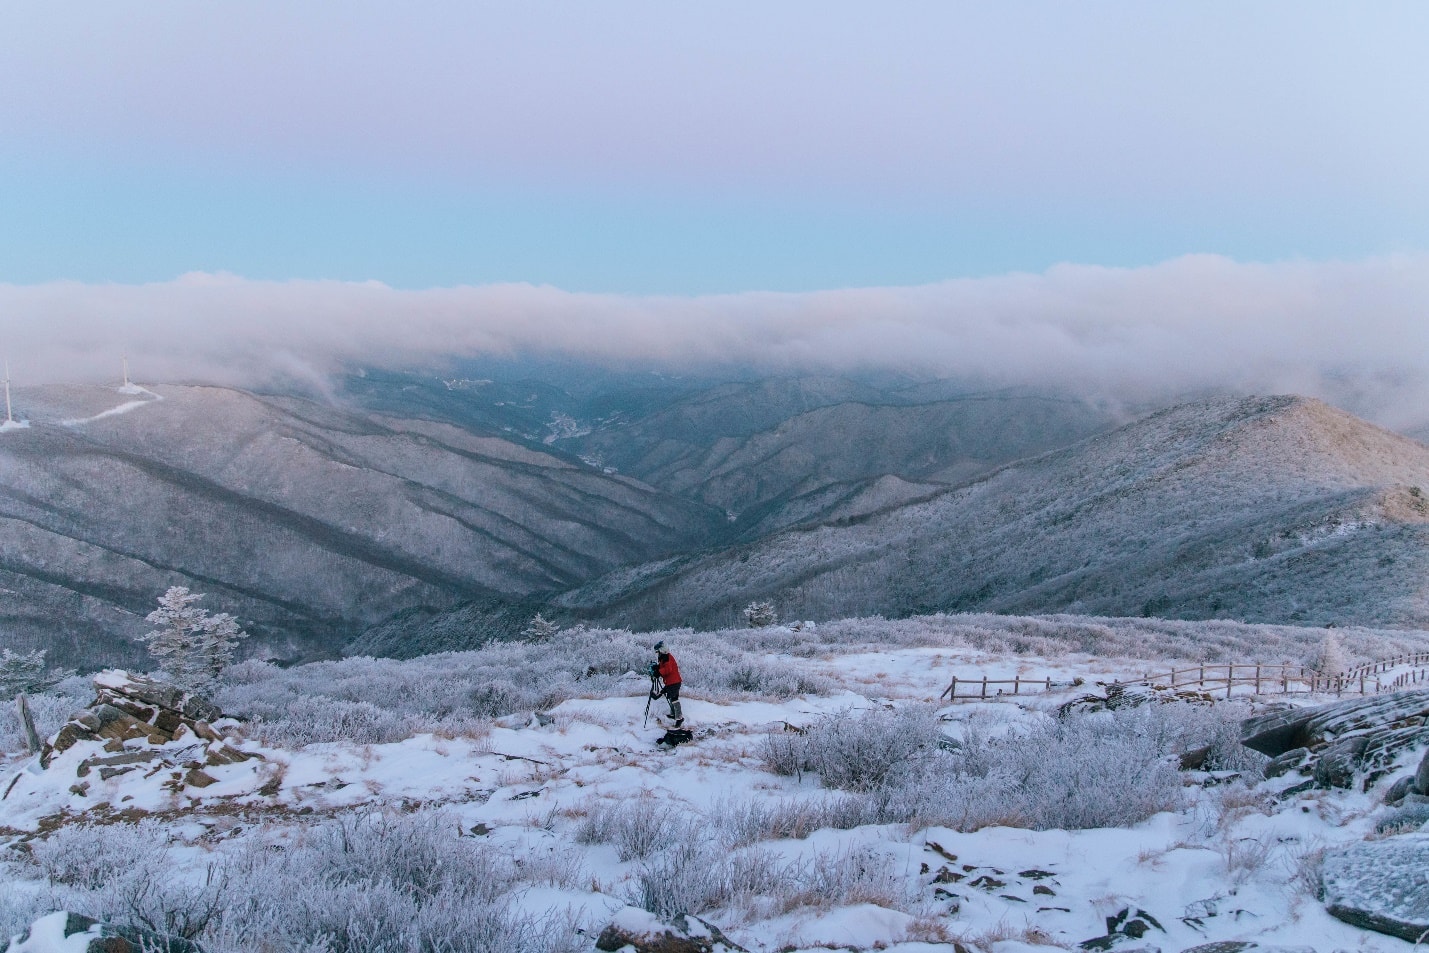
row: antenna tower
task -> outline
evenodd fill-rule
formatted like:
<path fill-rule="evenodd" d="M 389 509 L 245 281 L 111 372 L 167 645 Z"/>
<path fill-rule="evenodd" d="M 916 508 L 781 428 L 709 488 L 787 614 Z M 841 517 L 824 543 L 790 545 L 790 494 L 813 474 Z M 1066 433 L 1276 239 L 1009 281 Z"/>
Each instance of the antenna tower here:
<path fill-rule="evenodd" d="M 10 376 L 8 363 L 8 359 L 5 363 L 5 375 L 4 380 L 6 411 L 6 423 L 12 423 L 13 419 L 10 391 Z"/>
<path fill-rule="evenodd" d="M 126 389 L 131 386 L 129 375 L 127 358 L 127 354 L 122 354 L 123 378 L 123 385 Z"/>

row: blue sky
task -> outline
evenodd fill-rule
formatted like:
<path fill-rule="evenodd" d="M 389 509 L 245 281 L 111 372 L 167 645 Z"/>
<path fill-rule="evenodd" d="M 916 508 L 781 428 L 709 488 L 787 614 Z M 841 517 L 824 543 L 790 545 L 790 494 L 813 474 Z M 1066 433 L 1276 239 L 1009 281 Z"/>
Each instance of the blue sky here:
<path fill-rule="evenodd" d="M 0 283 L 158 283 L 195 270 L 262 279 L 374 280 L 409 289 L 524 281 L 579 292 L 676 295 L 910 285 L 1047 268 L 1060 262 L 1135 267 L 1202 252 L 1248 261 L 1361 259 L 1429 250 L 1429 7 L 1423 4 L 1209 3 L 602 4 L 68 4 L 8 3 L 0 49 Z"/>

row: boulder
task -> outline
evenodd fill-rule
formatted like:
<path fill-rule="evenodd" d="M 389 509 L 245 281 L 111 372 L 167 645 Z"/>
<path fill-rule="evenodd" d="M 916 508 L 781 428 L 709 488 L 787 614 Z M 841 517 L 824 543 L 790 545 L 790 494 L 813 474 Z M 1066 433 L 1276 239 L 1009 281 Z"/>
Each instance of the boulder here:
<path fill-rule="evenodd" d="M 42 917 L 9 943 L 5 953 L 53 953 L 62 949 L 66 953 L 171 953 L 204 953 L 202 947 L 191 941 L 135 927 L 117 926 L 97 921 L 81 915 L 61 911 Z"/>
<path fill-rule="evenodd" d="M 1325 749 L 1319 752 L 1314 764 L 1313 775 L 1318 786 L 1325 788 L 1350 788 L 1353 784 L 1356 771 L 1360 764 L 1362 756 L 1369 742 L 1369 737 L 1365 735 L 1353 735 L 1328 745 Z"/>
<path fill-rule="evenodd" d="M 1231 940 L 1206 943 L 1182 951 L 1182 953 L 1316 953 L 1313 947 L 1299 946 L 1263 945 L 1254 941 L 1242 940 Z"/>
<path fill-rule="evenodd" d="M 113 695 L 125 700 L 136 701 L 177 712 L 190 719 L 202 720 L 211 722 L 221 717 L 221 712 L 212 702 L 200 695 L 144 676 L 132 675 L 122 670 L 107 670 L 94 676 L 94 682 L 102 701 L 109 700 L 106 695 Z"/>
<path fill-rule="evenodd" d="M 1128 942 L 1140 940 L 1153 930 L 1165 933 L 1164 928 L 1154 916 L 1136 907 L 1126 907 L 1115 915 L 1106 917 L 1106 932 L 1104 936 L 1092 938 L 1079 944 L 1082 949 L 1097 951 L 1109 950 L 1115 947 L 1131 953 L 1130 948 L 1123 946 Z"/>
<path fill-rule="evenodd" d="M 1292 770 L 1300 768 L 1311 755 L 1307 748 L 1299 747 L 1282 753 L 1271 759 L 1262 769 L 1263 776 L 1268 780 L 1281 776 Z"/>
<path fill-rule="evenodd" d="M 730 941 L 718 927 L 692 915 L 680 914 L 668 921 L 661 921 L 652 914 L 634 907 L 628 907 L 618 913 L 615 918 L 600 934 L 596 941 L 596 949 L 608 953 L 629 948 L 638 953 L 749 953 L 745 949 Z"/>
<path fill-rule="evenodd" d="M 1416 793 L 1423 795 L 1429 795 L 1429 751 L 1426 751 L 1420 762 L 1414 778 L 1414 789 Z"/>
<path fill-rule="evenodd" d="M 1429 834 L 1407 834 L 1361 843 L 1326 853 L 1322 873 L 1324 900 L 1328 913 L 1347 923 L 1400 938 L 1412 943 L 1429 933 Z"/>
<path fill-rule="evenodd" d="M 1327 741 L 1350 733 L 1378 728 L 1403 727 L 1408 720 L 1416 718 L 1421 725 L 1429 714 L 1429 690 L 1414 690 L 1374 696 L 1358 697 L 1311 708 L 1281 710 L 1247 719 L 1242 724 L 1242 744 L 1273 758 L 1296 747 L 1315 748 Z"/>

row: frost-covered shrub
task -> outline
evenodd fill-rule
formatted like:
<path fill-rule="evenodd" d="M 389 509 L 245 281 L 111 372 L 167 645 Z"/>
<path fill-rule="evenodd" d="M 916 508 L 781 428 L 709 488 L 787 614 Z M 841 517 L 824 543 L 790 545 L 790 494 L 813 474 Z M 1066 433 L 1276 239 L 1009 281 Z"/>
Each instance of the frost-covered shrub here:
<path fill-rule="evenodd" d="M 138 823 L 101 826 L 76 825 L 57 830 L 46 839 L 31 843 L 30 860 L 49 886 L 48 898 L 51 909 L 68 909 L 104 921 L 129 924 L 191 940 L 204 932 L 214 922 L 223 904 L 228 885 L 225 870 L 215 863 L 191 877 L 175 877 L 167 833 L 162 823 L 148 820 Z"/>
<path fill-rule="evenodd" d="M 966 831 L 997 825 L 1047 829 L 1077 829 L 1131 825 L 1182 803 L 1182 787 L 1176 761 L 1181 753 L 1210 745 L 1212 766 L 1234 766 L 1239 746 L 1230 739 L 1241 712 L 1234 705 L 1222 711 L 1187 705 L 1167 705 L 1061 718 L 1044 717 L 1012 733 L 992 737 L 975 721 L 969 723 L 962 742 L 954 744 L 941 736 L 931 711 L 915 709 L 898 713 L 874 712 L 824 719 L 800 735 L 781 733 L 766 737 L 763 754 L 767 768 L 778 773 L 817 772 L 826 784 L 859 793 L 858 801 L 842 808 L 862 823 L 910 823 L 945 826 Z M 758 826 L 757 820 L 731 822 L 745 831 Z"/>
<path fill-rule="evenodd" d="M 526 887 L 542 881 L 569 888 L 582 877 L 580 866 L 564 856 L 559 863 L 525 864 L 478 838 L 462 837 L 456 817 L 436 811 L 405 815 L 348 816 L 298 833 L 287 844 L 256 844 L 195 869 L 157 823 L 64 829 L 34 844 L 29 868 L 45 878 L 44 907 L 68 909 L 115 923 L 137 925 L 199 940 L 212 953 L 264 950 L 292 950 L 328 953 L 420 953 L 431 951 L 571 953 L 583 947 L 572 923 L 523 913 L 517 900 Z"/>
<path fill-rule="evenodd" d="M 60 728 L 72 713 L 92 698 L 93 692 L 89 679 L 70 677 L 47 691 L 28 696 L 28 704 L 40 738 L 47 738 Z M 22 725 L 15 700 L 0 701 L 0 753 L 23 752 L 27 747 Z"/>
<path fill-rule="evenodd" d="M 1049 718 L 1024 731 L 997 738 L 982 737 L 972 730 L 957 751 L 934 751 L 887 789 L 886 812 L 901 819 L 971 830 L 994 824 L 1045 829 L 1080 829 L 1132 825 L 1160 811 L 1178 808 L 1182 797 L 1180 778 L 1172 759 L 1185 739 L 1163 730 L 1164 715 L 1151 706 L 1121 712 Z"/>
<path fill-rule="evenodd" d="M 875 710 L 856 712 L 851 710 L 822 719 L 801 734 L 772 736 L 766 740 L 764 753 L 767 766 L 776 773 L 793 774 L 808 771 L 818 773 L 826 786 L 855 791 L 867 791 L 877 788 L 926 748 L 937 743 L 937 717 L 931 708 L 917 707 L 893 711 Z"/>
<path fill-rule="evenodd" d="M 668 845 L 686 832 L 674 806 L 648 795 L 643 795 L 632 800 L 599 804 L 593 807 L 577 828 L 576 841 L 585 844 L 607 843 L 615 845 L 620 861 L 644 858 Z"/>
<path fill-rule="evenodd" d="M 420 721 L 379 707 L 369 702 L 338 699 L 319 694 L 294 698 L 280 710 L 256 704 L 245 713 L 254 720 L 253 732 L 267 744 L 295 748 L 314 743 L 347 742 L 359 744 L 376 744 L 400 741 L 419 730 Z"/>
<path fill-rule="evenodd" d="M 732 847 L 740 847 L 775 839 L 802 839 L 821 829 L 845 830 L 883 821 L 874 801 L 864 796 L 841 793 L 806 799 L 719 801 L 706 813 L 706 821 L 724 843 Z"/>

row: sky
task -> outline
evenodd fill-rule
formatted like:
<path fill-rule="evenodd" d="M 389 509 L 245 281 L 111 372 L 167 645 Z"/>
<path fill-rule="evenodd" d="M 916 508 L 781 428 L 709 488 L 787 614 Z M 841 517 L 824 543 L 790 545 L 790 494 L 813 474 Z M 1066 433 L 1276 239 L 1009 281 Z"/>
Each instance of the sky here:
<path fill-rule="evenodd" d="M 1429 6 L 1419 2 L 1354 3 L 930 2 L 891 3 L 445 2 L 50 3 L 12 0 L 0 12 L 0 332 L 29 345 L 34 376 L 55 373 L 34 328 L 131 338 L 124 315 L 139 299 L 172 318 L 175 339 L 201 338 L 218 320 L 269 333 L 263 315 L 231 310 L 179 314 L 197 287 L 243 287 L 254 309 L 282 298 L 295 340 L 342 338 L 342 308 L 383 299 L 390 322 L 421 329 L 431 299 L 481 301 L 482 315 L 458 308 L 431 340 L 408 334 L 412 351 L 435 354 L 469 320 L 521 341 L 571 332 L 542 309 L 556 299 L 606 313 L 704 313 L 758 341 L 791 338 L 782 316 L 830 313 L 830 292 L 865 316 L 864 335 L 897 318 L 885 303 L 943 294 L 928 319 L 950 334 L 1027 305 L 1011 288 L 1060 288 L 1067 274 L 1100 275 L 1124 310 L 1108 327 L 1145 320 L 1144 339 L 1162 336 L 1179 275 L 1211 260 L 1226 286 L 1199 290 L 1205 329 L 1258 321 L 1233 276 L 1273 271 L 1305 307 L 1306 329 L 1296 330 L 1293 302 L 1276 301 L 1266 324 L 1290 338 L 1231 361 L 1295 364 L 1299 338 L 1315 329 L 1304 373 L 1343 374 L 1317 360 L 1379 300 L 1393 299 L 1392 315 L 1422 314 L 1429 224 Z M 1375 341 L 1374 375 L 1429 373 L 1429 356 L 1406 356 L 1394 326 Z M 696 335 L 672 351 L 699 350 L 698 326 L 604 326 L 616 337 Z M 1347 269 L 1372 284 L 1352 300 L 1315 298 L 1317 287 L 1340 286 Z M 979 361 L 1017 364 L 1023 342 L 1007 335 Z M 750 295 L 796 296 L 775 309 L 746 312 Z M 1051 323 L 1088 306 L 1050 303 L 1037 312 Z M 320 365 L 296 340 L 288 350 Z"/>

